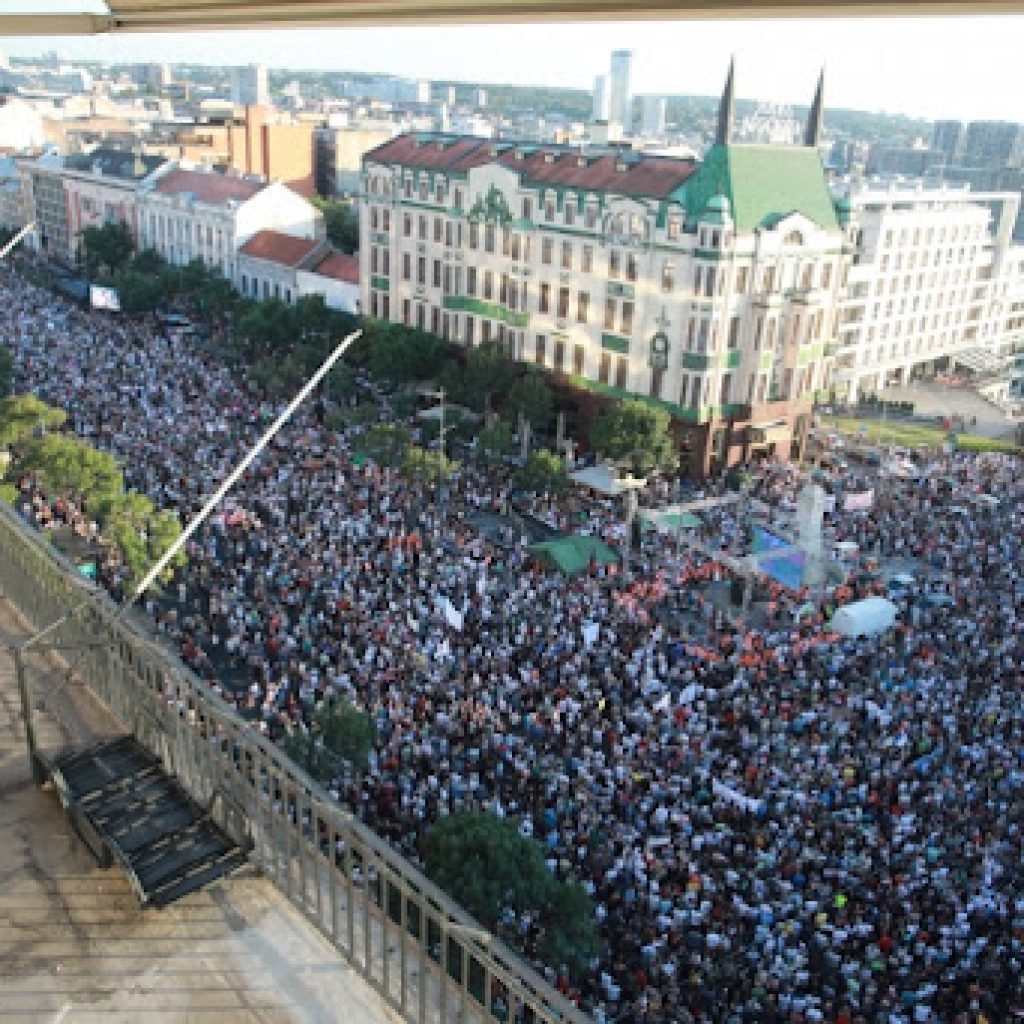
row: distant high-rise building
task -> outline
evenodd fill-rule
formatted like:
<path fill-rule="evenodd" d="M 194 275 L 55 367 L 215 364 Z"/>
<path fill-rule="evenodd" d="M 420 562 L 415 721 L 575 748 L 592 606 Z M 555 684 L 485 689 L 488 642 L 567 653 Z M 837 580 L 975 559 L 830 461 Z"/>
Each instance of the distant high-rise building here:
<path fill-rule="evenodd" d="M 633 50 L 617 50 L 612 52 L 610 76 L 609 120 L 628 128 L 631 123 L 631 68 L 633 57 Z"/>
<path fill-rule="evenodd" d="M 934 123 L 931 148 L 942 153 L 947 164 L 956 164 L 960 161 L 964 136 L 964 126 L 960 121 L 950 120 L 942 120 Z"/>
<path fill-rule="evenodd" d="M 606 75 L 595 76 L 593 96 L 592 117 L 593 122 L 607 122 L 610 116 L 608 80 Z"/>
<path fill-rule="evenodd" d="M 642 135 L 650 137 L 664 137 L 666 126 L 666 115 L 667 103 L 665 97 L 659 96 L 644 96 L 642 107 Z"/>
<path fill-rule="evenodd" d="M 1021 166 L 1024 155 L 1024 126 L 1008 122 L 988 121 L 976 121 L 969 124 L 965 133 L 961 163 L 967 167 L 990 168 L 1013 168 Z"/>
<path fill-rule="evenodd" d="M 487 91 L 483 88 L 476 88 L 473 92 L 472 100 L 473 104 L 476 108 L 484 108 L 487 104 Z"/>
<path fill-rule="evenodd" d="M 440 100 L 445 103 L 450 107 L 454 106 L 456 102 L 456 88 L 453 86 L 449 86 L 441 90 Z"/>
<path fill-rule="evenodd" d="M 247 66 L 234 68 L 232 74 L 232 102 L 237 105 L 246 106 L 268 106 L 270 101 L 267 69 L 261 63 Z"/>

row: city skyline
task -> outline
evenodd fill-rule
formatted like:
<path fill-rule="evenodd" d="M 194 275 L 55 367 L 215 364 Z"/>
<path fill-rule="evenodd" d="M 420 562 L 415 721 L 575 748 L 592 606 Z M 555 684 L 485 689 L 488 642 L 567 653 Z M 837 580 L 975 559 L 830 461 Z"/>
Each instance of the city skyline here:
<path fill-rule="evenodd" d="M 1011 79 L 1024 16 L 785 20 L 460 26 L 189 33 L 120 36 L 0 38 L 0 49 L 13 56 L 31 56 L 55 48 L 70 58 L 117 62 L 150 61 L 220 65 L 260 62 L 277 69 L 377 72 L 408 77 L 591 90 L 595 75 L 605 72 L 612 50 L 633 49 L 632 94 L 718 94 L 730 57 L 736 56 L 738 95 L 742 98 L 805 106 L 822 65 L 827 68 L 828 106 L 939 119 L 1024 121 Z M 14 10 L 15 4 L 3 3 L 0 12 Z"/>

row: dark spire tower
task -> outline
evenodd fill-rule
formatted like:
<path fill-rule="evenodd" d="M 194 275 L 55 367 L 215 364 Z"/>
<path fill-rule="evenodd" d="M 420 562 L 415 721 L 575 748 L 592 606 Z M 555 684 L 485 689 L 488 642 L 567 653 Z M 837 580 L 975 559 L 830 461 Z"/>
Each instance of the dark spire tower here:
<path fill-rule="evenodd" d="M 724 90 L 721 99 L 719 108 L 717 129 L 715 142 L 719 145 L 725 145 L 729 144 L 735 118 L 735 99 L 734 80 L 735 58 L 731 58 L 728 74 Z"/>
<path fill-rule="evenodd" d="M 804 146 L 816 148 L 821 142 L 823 131 L 824 109 L 824 67 L 820 73 L 816 91 L 813 102 L 811 106 L 805 131 Z"/>

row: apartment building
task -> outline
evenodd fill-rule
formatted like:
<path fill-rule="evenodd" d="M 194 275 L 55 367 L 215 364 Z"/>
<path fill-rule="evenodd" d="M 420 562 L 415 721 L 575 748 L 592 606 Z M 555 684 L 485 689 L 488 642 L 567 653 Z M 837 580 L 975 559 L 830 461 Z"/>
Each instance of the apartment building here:
<path fill-rule="evenodd" d="M 894 183 L 884 186 L 861 183 L 844 187 L 836 205 L 855 233 L 857 246 L 840 315 L 838 349 L 831 383 L 838 396 L 853 402 L 862 393 L 874 393 L 890 384 L 906 384 L 913 375 L 959 364 L 978 371 L 993 369 L 1016 346 L 1020 331 L 1011 308 L 1021 299 L 1019 250 L 1010 243 L 1021 196 L 1015 193 L 973 193 L 966 187 L 926 187 L 920 183 Z"/>
<path fill-rule="evenodd" d="M 441 135 L 403 135 L 367 153 L 363 161 L 361 284 L 365 314 L 409 324 L 470 347 L 494 339 L 514 358 L 553 370 L 576 397 L 583 422 L 606 400 L 636 395 L 667 408 L 674 417 L 686 467 L 695 477 L 760 452 L 787 457 L 800 448 L 814 393 L 827 385 L 827 368 L 852 235 L 838 219 L 817 150 L 821 127 L 821 84 L 802 146 L 744 146 L 729 142 L 735 113 L 732 71 L 720 107 L 717 140 L 702 163 L 614 150 L 597 152 Z"/>
<path fill-rule="evenodd" d="M 262 181 L 205 171 L 174 168 L 140 188 L 138 198 L 138 234 L 140 248 L 153 248 L 170 263 L 184 265 L 196 259 L 218 269 L 239 288 L 241 283 L 238 267 L 238 250 L 259 231 L 271 228 L 296 238 L 318 239 L 323 237 L 323 216 L 306 200 L 280 183 L 266 184 Z"/>

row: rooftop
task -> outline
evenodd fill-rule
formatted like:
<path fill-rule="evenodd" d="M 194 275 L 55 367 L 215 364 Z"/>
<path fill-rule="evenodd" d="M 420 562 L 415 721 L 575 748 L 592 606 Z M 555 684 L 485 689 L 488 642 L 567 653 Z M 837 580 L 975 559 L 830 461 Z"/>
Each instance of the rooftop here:
<path fill-rule="evenodd" d="M 266 183 L 211 172 L 187 170 L 178 168 L 170 171 L 157 181 L 154 192 L 167 195 L 178 195 L 191 194 L 196 201 L 212 205 L 223 205 L 230 201 L 244 202 L 266 188 Z"/>
<path fill-rule="evenodd" d="M 261 230 L 249 239 L 240 249 L 240 254 L 269 261 L 290 267 L 298 266 L 320 243 L 315 239 L 294 237 L 274 230 Z"/>
<path fill-rule="evenodd" d="M 313 268 L 313 272 L 321 276 L 353 284 L 358 284 L 360 279 L 359 274 L 359 260 L 357 255 L 349 255 L 334 251 Z"/>
<path fill-rule="evenodd" d="M 142 180 L 167 161 L 165 156 L 153 154 L 138 154 L 128 150 L 121 150 L 108 147 L 100 147 L 90 153 L 69 155 L 65 161 L 65 167 L 69 170 L 90 173 L 99 173 L 105 176 L 115 177 L 130 180 Z"/>
<path fill-rule="evenodd" d="M 390 164 L 460 176 L 475 167 L 495 162 L 516 171 L 527 185 L 561 187 L 592 191 L 610 192 L 626 196 L 660 199 L 669 198 L 700 166 L 694 160 L 645 155 L 628 151 L 607 151 L 584 153 L 577 149 L 552 145 L 521 144 L 477 138 L 435 134 L 405 134 L 382 144 L 364 155 L 364 162 Z"/>

